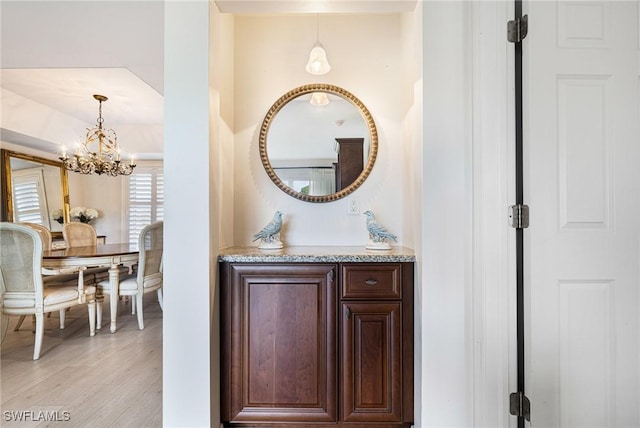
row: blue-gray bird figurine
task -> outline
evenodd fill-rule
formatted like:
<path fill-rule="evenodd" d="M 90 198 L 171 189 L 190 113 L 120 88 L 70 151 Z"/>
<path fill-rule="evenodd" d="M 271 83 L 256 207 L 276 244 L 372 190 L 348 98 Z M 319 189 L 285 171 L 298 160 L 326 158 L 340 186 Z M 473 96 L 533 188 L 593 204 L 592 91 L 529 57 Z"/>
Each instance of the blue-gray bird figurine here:
<path fill-rule="evenodd" d="M 261 239 L 263 244 L 266 244 L 264 248 L 272 248 L 274 243 L 276 244 L 276 240 L 281 229 L 282 225 L 282 214 L 280 211 L 276 211 L 274 216 L 272 220 L 259 232 L 254 235 L 254 241 Z M 279 243 L 278 248 L 282 248 L 282 242 L 277 241 Z"/>
<path fill-rule="evenodd" d="M 391 233 L 384 227 L 380 225 L 376 222 L 374 214 L 370 211 L 363 212 L 367 217 L 366 224 L 370 239 L 374 245 L 368 245 L 368 248 L 379 249 L 385 249 L 390 248 L 388 241 L 392 240 L 397 243 L 397 236 Z"/>

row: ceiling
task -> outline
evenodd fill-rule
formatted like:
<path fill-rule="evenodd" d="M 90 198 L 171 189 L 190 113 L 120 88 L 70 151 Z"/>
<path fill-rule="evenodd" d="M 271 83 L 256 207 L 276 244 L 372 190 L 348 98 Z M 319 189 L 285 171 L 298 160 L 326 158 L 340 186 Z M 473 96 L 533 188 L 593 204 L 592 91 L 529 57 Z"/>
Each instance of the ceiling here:
<path fill-rule="evenodd" d="M 106 127 L 110 124 L 162 124 L 163 111 L 162 106 L 163 96 L 126 68 L 37 68 L 35 69 L 2 69 L 1 74 L 1 84 L 2 88 L 80 120 L 89 124 L 95 124 L 98 113 L 98 103 L 92 95 L 97 93 L 109 97 L 103 105 L 103 114 Z"/>
<path fill-rule="evenodd" d="M 91 126 L 95 124 L 97 113 L 97 103 L 91 95 L 98 93 L 110 98 L 103 106 L 104 126 L 115 129 L 163 125 L 164 0 L 119 1 L 21 1 L 3 0 L 0 4 L 0 88 L 27 100 L 35 102 Z M 215 0 L 221 13 L 247 14 L 252 13 L 375 13 L 406 12 L 414 9 L 417 0 L 289 0 L 280 1 L 259 0 Z M 154 154 L 162 153 L 162 132 L 142 132 L 132 141 L 119 140 L 126 150 L 143 160 L 145 153 Z M 0 120 L 3 141 L 25 145 L 53 153 L 56 142 L 13 131 L 4 127 Z M 148 135 L 150 141 L 140 141 Z"/>

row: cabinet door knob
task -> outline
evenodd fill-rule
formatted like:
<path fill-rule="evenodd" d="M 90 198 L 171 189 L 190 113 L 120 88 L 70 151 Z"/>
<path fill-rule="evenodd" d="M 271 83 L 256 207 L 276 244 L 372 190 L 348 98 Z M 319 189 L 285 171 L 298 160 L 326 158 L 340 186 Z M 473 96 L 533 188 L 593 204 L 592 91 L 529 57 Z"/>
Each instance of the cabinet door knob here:
<path fill-rule="evenodd" d="M 345 307 L 344 312 L 345 318 L 350 319 L 351 315 L 351 312 L 349 308 L 347 307 Z"/>
<path fill-rule="evenodd" d="M 367 279 L 365 282 L 365 284 L 370 285 L 372 286 L 377 284 L 378 282 L 378 280 L 374 279 Z"/>

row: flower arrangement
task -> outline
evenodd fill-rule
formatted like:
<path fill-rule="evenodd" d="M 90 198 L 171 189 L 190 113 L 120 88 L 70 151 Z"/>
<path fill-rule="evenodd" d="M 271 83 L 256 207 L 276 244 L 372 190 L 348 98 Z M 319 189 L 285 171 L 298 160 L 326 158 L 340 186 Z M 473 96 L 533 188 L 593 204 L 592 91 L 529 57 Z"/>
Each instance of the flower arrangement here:
<path fill-rule="evenodd" d="M 51 215 L 51 219 L 58 222 L 59 224 L 63 224 L 64 223 L 63 210 L 61 209 L 55 209 Z"/>
<path fill-rule="evenodd" d="M 70 215 L 73 218 L 77 218 L 80 222 L 85 223 L 89 223 L 93 220 L 99 216 L 98 211 L 92 208 L 79 207 L 71 208 Z"/>

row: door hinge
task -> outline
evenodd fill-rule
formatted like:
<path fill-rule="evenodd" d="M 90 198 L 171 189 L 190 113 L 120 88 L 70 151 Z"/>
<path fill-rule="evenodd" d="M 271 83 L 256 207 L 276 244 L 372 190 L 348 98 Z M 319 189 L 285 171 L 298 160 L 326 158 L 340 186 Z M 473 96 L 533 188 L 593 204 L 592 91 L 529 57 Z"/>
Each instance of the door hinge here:
<path fill-rule="evenodd" d="M 511 205 L 509 208 L 509 225 L 514 228 L 519 229 L 529 228 L 529 205 L 517 204 L 519 205 Z"/>
<path fill-rule="evenodd" d="M 510 414 L 516 416 L 525 418 L 528 421 L 530 421 L 530 403 L 529 399 L 525 396 L 523 392 L 519 392 L 515 393 L 510 393 Z"/>
<path fill-rule="evenodd" d="M 528 17 L 529 16 L 525 15 L 520 18 L 514 20 L 508 21 L 507 36 L 509 42 L 513 43 L 517 43 L 522 42 L 527 35 L 528 31 Z"/>

